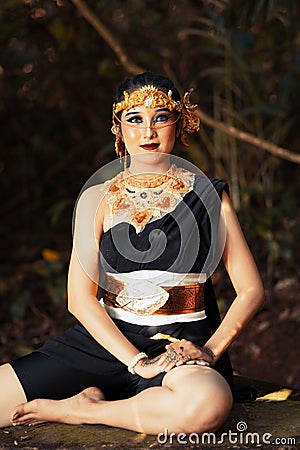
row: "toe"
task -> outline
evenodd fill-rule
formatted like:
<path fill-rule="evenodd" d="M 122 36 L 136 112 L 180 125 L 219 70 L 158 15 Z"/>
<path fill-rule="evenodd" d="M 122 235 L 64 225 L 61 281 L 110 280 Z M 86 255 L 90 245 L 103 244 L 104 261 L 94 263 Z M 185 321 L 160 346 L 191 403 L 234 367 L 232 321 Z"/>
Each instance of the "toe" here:
<path fill-rule="evenodd" d="M 35 426 L 40 425 L 46 422 L 39 420 L 33 420 L 28 424 L 31 428 L 31 426 Z"/>
<path fill-rule="evenodd" d="M 24 419 L 28 417 L 34 418 L 35 411 L 36 413 L 38 400 L 33 400 L 33 401 L 25 403 L 18 405 L 12 413 L 11 416 L 11 422 L 19 424 L 19 423 L 23 422 Z"/>
<path fill-rule="evenodd" d="M 12 413 L 10 418 L 13 423 L 14 421 L 22 416 L 24 409 L 24 407 L 25 403 L 17 406 Z"/>
<path fill-rule="evenodd" d="M 32 414 L 27 414 L 23 416 L 12 421 L 12 423 L 14 426 L 21 425 L 26 425 L 30 423 L 34 420 L 34 418 Z"/>

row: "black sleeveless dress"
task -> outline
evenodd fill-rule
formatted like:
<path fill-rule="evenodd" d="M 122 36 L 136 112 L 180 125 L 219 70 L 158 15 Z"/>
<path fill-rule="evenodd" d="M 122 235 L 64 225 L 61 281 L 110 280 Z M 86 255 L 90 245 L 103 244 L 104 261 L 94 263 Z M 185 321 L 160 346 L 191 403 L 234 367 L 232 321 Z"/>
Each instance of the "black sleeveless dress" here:
<path fill-rule="evenodd" d="M 173 211 L 156 220 L 149 222 L 141 232 L 137 233 L 133 225 L 123 222 L 119 223 L 102 235 L 100 246 L 100 264 L 101 270 L 118 273 L 127 273 L 144 270 L 155 270 L 179 273 L 206 273 L 210 275 L 216 267 L 217 252 L 213 242 L 217 239 L 215 231 L 219 226 L 212 227 L 212 223 L 218 224 L 220 213 L 220 200 L 224 190 L 228 192 L 228 187 L 225 182 L 196 175 L 192 190 L 185 195 Z M 102 389 L 107 399 L 125 398 L 151 386 L 162 385 L 163 373 L 149 380 L 130 374 L 125 366 L 98 343 L 79 322 L 77 325 L 45 343 L 42 347 L 30 354 L 11 363 L 22 384 L 28 400 L 39 397 L 58 399 L 73 395 L 86 387 L 96 386 Z M 220 323 L 219 312 L 210 276 L 208 276 L 204 290 L 204 298 L 206 318 L 190 322 L 177 322 L 160 325 L 141 325 L 134 323 L 128 323 L 123 320 L 113 319 L 122 332 L 139 350 L 147 353 L 150 358 L 157 356 L 165 351 L 165 345 L 169 343 L 167 339 L 154 340 L 149 338 L 157 333 L 168 335 L 180 339 L 186 339 L 203 346 Z M 213 367 L 232 385 L 232 368 L 226 351 Z M 195 249 L 195 233 L 201 237 Z"/>

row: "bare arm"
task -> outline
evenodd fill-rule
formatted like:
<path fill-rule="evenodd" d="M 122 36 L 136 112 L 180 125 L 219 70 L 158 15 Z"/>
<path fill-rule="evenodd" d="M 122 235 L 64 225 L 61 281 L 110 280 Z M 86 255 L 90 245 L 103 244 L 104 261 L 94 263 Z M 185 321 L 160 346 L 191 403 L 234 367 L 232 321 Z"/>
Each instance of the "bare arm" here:
<path fill-rule="evenodd" d="M 223 193 L 222 204 L 222 208 L 226 223 L 226 241 L 222 259 L 230 278 L 237 295 L 219 327 L 207 342 L 205 346 L 212 350 L 215 355 L 217 360 L 220 356 L 241 332 L 261 305 L 264 299 L 264 291 L 261 279 L 252 255 L 247 244 L 231 202 L 226 193 Z"/>
<path fill-rule="evenodd" d="M 226 232 L 226 240 L 222 258 L 227 271 L 233 284 L 237 295 L 219 327 L 206 343 L 204 347 L 199 347 L 191 342 L 184 339 L 166 346 L 169 351 L 173 349 L 184 356 L 189 355 L 192 360 L 196 360 L 213 365 L 221 355 L 241 332 L 253 316 L 263 302 L 264 296 L 264 292 L 261 279 L 258 272 L 256 265 L 245 239 L 231 202 L 225 192 L 222 199 L 222 212 L 220 220 L 225 220 Z M 160 358 L 159 363 L 165 371 L 169 371 L 176 365 L 182 365 L 184 362 L 182 360 L 176 363 L 169 363 L 166 354 Z M 220 227 L 220 236 L 224 229 Z"/>
<path fill-rule="evenodd" d="M 97 298 L 99 271 L 99 245 L 103 231 L 103 225 L 104 217 L 107 212 L 107 206 L 104 197 L 105 193 L 100 186 L 94 186 L 86 191 L 81 197 L 77 206 L 72 252 L 69 269 L 68 280 L 68 309 L 90 333 L 96 341 L 119 360 L 127 366 L 140 351 L 124 336 L 99 302 Z M 141 361 L 136 365 L 135 372 L 145 378 L 150 378 L 161 372 L 161 367 L 156 363 L 143 366 Z"/>
<path fill-rule="evenodd" d="M 101 201 L 104 193 L 100 186 L 94 186 L 83 193 L 79 201 L 77 206 L 72 253 L 70 262 L 68 278 L 68 309 L 82 324 L 94 338 L 94 339 L 118 359 L 126 365 L 128 365 L 132 359 L 140 350 L 130 343 L 120 331 L 99 302 L 96 296 L 98 287 L 98 272 L 99 244 L 103 230 L 103 219 L 105 212 L 105 201 Z"/>

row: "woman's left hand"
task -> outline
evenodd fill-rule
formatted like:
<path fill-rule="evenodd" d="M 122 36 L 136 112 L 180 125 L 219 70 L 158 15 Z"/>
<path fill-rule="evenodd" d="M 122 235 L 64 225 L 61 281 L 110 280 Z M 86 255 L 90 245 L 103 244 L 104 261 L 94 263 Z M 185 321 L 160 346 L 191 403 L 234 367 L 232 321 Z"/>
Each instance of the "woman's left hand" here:
<path fill-rule="evenodd" d="M 187 365 L 192 365 L 212 366 L 214 363 L 215 356 L 211 350 L 205 346 L 201 347 L 187 340 L 183 339 L 180 341 L 166 345 L 166 351 L 161 357 L 158 362 L 158 364 L 161 368 L 162 371 L 167 372 L 171 370 L 172 368 L 186 364 Z"/>

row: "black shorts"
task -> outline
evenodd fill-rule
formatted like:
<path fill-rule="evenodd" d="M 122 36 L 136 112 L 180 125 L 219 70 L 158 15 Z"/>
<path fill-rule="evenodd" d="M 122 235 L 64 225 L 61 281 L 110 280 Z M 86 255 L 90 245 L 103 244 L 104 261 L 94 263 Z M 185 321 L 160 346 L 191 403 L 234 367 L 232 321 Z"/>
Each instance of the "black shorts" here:
<path fill-rule="evenodd" d="M 103 391 L 106 399 L 111 400 L 131 397 L 137 393 L 149 387 L 161 385 L 164 374 L 160 374 L 153 378 L 149 379 L 144 379 L 136 375 L 129 373 L 126 366 L 120 367 L 114 378 L 110 375 L 105 377 L 69 366 L 56 359 L 37 351 L 11 362 L 11 365 L 19 379 L 23 388 L 28 401 L 38 398 L 46 398 L 58 400 L 69 397 L 78 393 L 88 387 L 98 387 Z"/>
<path fill-rule="evenodd" d="M 44 346 L 30 354 L 13 361 L 11 365 L 20 381 L 28 401 L 37 398 L 62 399 L 76 394 L 87 387 L 97 387 L 102 390 L 107 400 L 126 398 L 130 397 L 147 388 L 161 385 L 165 372 L 150 379 L 146 379 L 129 373 L 127 367 L 97 343 L 82 325 L 79 324 L 47 342 Z M 154 340 L 150 337 L 158 333 L 166 334 L 180 339 L 184 338 L 202 346 L 207 340 L 210 334 L 207 319 L 203 319 L 195 322 L 185 323 L 178 323 L 160 326 L 142 326 L 130 324 L 117 320 L 115 322 L 122 332 L 140 351 L 145 351 L 151 358 L 165 352 L 165 345 L 170 342 L 166 339 Z M 224 354 L 214 367 L 230 382 L 231 367 L 223 360 Z"/>

